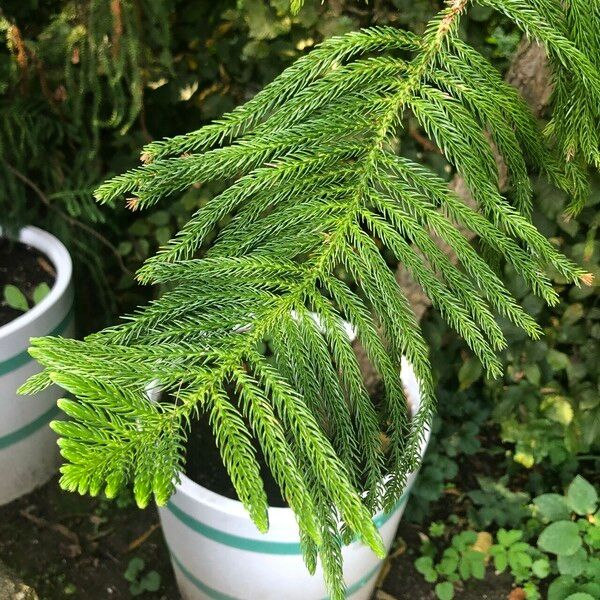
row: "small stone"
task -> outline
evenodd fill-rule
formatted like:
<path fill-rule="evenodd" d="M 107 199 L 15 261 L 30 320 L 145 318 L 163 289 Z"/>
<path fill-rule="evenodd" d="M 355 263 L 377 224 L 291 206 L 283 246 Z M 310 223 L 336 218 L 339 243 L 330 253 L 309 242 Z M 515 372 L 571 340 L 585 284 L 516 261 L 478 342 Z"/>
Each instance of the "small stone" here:
<path fill-rule="evenodd" d="M 39 597 L 34 589 L 29 586 L 24 582 L 10 569 L 6 565 L 0 561 L 0 600 L 39 600 Z"/>

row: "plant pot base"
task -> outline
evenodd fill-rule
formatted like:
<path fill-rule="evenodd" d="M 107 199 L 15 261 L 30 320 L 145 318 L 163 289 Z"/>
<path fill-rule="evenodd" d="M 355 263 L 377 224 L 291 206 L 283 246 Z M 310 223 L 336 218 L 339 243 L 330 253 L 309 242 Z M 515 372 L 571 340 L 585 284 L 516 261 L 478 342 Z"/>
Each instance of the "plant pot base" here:
<path fill-rule="evenodd" d="M 4 474 L 0 492 L 0 506 L 6 504 L 23 495 L 27 494 L 48 482 L 57 471 L 60 463 L 60 457 L 59 450 L 56 444 L 57 435 L 47 426 L 51 419 L 57 416 L 57 412 L 51 410 L 51 415 L 43 414 L 40 420 L 33 422 L 31 426 L 17 431 L 13 438 L 20 437 L 8 447 L 4 447 L 0 453 L 0 473 Z"/>
<path fill-rule="evenodd" d="M 38 304 L 14 320 L 0 327 L 0 505 L 7 503 L 46 483 L 56 472 L 60 461 L 56 435 L 48 426 L 50 421 L 60 415 L 55 402 L 64 394 L 58 387 L 53 386 L 33 396 L 17 396 L 17 389 L 31 376 L 41 371 L 41 367 L 27 353 L 30 338 L 48 335 L 59 335 L 72 338 L 74 331 L 72 268 L 71 260 L 67 251 L 60 241 L 50 234 L 34 227 L 27 227 L 21 231 L 19 241 L 35 248 L 44 254 L 54 266 L 56 271 L 56 280 L 48 295 Z"/>
<path fill-rule="evenodd" d="M 328 595 L 320 565 L 313 577 L 307 572 L 301 555 L 298 527 L 293 512 L 288 508 L 269 507 L 269 530 L 265 535 L 260 533 L 250 519 L 241 503 L 218 494 L 181 475 L 181 480 L 167 506 L 159 508 L 160 519 L 183 600 L 326 600 Z M 343 548 L 344 576 L 347 588 L 347 597 L 353 600 L 367 600 L 371 598 L 378 574 L 383 563 L 368 547 L 356 541 Z M 408 476 L 404 494 L 389 514 L 379 513 L 374 518 L 386 548 L 390 550 L 412 486 L 417 476 L 417 471 Z M 402 379 L 408 399 L 414 410 L 418 410 L 420 403 L 418 385 L 412 369 L 404 359 L 402 365 Z M 425 451 L 429 437 L 427 429 L 420 450 L 421 458 Z"/>
<path fill-rule="evenodd" d="M 169 550 L 179 589 L 184 600 L 282 600 L 328 600 L 320 566 L 314 576 L 309 575 L 301 558 L 298 535 L 288 535 L 289 541 L 284 542 L 272 540 L 272 534 L 261 535 L 257 530 L 253 538 L 232 535 L 210 526 L 189 514 L 171 501 L 167 507 L 159 509 L 163 529 L 168 530 L 170 543 Z M 354 600 L 367 600 L 371 597 L 378 575 L 383 563 L 369 548 L 358 542 L 354 542 L 343 549 L 345 578 L 347 586 L 347 598 Z M 408 490 L 390 514 L 380 513 L 374 520 L 389 551 L 408 498 Z M 190 530 L 202 538 L 196 553 L 189 552 Z M 234 569 L 233 581 L 223 576 L 229 568 Z M 230 564 L 225 567 L 223 560 Z"/>

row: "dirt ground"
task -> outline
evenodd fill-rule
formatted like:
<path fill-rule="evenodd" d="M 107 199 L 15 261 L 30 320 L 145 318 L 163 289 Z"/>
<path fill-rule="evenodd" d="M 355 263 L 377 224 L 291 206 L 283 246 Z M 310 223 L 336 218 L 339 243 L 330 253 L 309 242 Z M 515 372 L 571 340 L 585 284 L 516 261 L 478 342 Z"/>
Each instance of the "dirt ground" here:
<path fill-rule="evenodd" d="M 155 593 L 146 592 L 139 597 L 145 600 L 177 600 L 179 597 L 154 506 L 140 512 L 131 501 L 122 500 L 119 504 L 62 492 L 55 478 L 42 488 L 0 509 L 0 558 L 38 592 L 41 600 L 119 600 L 133 597 L 124 574 L 131 559 L 137 556 L 145 560 L 145 572 L 155 570 L 160 574 L 161 582 L 159 591 Z M 419 547 L 419 530 L 408 524 L 401 524 L 393 557 L 383 572 L 381 586 L 375 596 L 378 600 L 435 600 L 433 589 L 412 566 Z M 471 582 L 455 596 L 460 600 L 506 600 L 511 590 L 510 577 L 497 577 L 490 569 L 483 581 Z"/>

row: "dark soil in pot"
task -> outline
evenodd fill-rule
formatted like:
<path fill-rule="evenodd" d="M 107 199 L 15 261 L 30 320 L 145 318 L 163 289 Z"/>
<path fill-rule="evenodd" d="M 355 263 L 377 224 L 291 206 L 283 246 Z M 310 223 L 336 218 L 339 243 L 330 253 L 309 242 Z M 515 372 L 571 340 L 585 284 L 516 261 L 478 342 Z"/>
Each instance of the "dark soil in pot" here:
<path fill-rule="evenodd" d="M 191 431 L 188 437 L 186 459 L 186 475 L 196 483 L 218 494 L 234 500 L 239 500 L 230 478 L 223 464 L 215 439 L 208 421 L 208 417 L 203 415 L 200 419 L 194 421 Z M 281 507 L 287 506 L 261 452 L 257 449 L 257 459 L 261 467 L 261 473 L 270 506 Z"/>
<path fill-rule="evenodd" d="M 38 250 L 30 246 L 4 238 L 0 238 L 0 327 L 21 316 L 24 312 L 8 306 L 4 299 L 4 289 L 6 285 L 14 285 L 23 293 L 27 300 L 30 308 L 34 306 L 33 293 L 38 285 L 45 283 L 51 288 L 55 281 L 56 277 L 55 269 L 46 256 Z"/>
<path fill-rule="evenodd" d="M 185 473 L 191 480 L 212 491 L 233 500 L 239 500 L 229 476 L 224 466 L 207 416 L 203 414 L 200 419 L 194 420 L 186 445 L 186 466 Z M 258 445 L 255 442 L 256 456 L 261 468 L 261 474 L 270 507 L 287 507 L 288 505 L 282 497 L 278 486 Z M 373 402 L 377 404 L 382 401 L 384 391 L 381 386 L 375 386 L 371 394 Z"/>

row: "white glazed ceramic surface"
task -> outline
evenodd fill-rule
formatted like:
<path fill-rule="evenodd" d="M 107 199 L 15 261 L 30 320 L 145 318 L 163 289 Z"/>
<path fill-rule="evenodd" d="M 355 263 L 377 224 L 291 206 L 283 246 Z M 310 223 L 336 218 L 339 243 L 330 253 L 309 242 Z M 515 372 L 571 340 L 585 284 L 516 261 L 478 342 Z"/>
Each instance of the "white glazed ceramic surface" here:
<path fill-rule="evenodd" d="M 167 542 L 180 591 L 184 600 L 324 600 L 328 597 L 320 566 L 312 577 L 305 568 L 300 551 L 298 529 L 292 510 L 285 508 L 269 508 L 270 527 L 268 534 L 261 534 L 251 521 L 241 503 L 219 495 L 197 484 L 185 476 L 181 476 L 181 481 L 167 506 L 159 510 L 164 535 Z M 355 541 L 343 550 L 345 579 L 347 586 L 347 597 L 353 600 L 366 600 L 370 598 L 382 563 L 369 548 Z M 411 488 L 417 476 L 416 472 L 409 476 L 405 493 L 393 511 L 388 514 L 379 513 L 374 520 L 378 527 L 389 552 Z M 403 360 L 402 379 L 408 398 L 415 411 L 421 406 L 418 385 L 411 366 Z M 421 446 L 421 457 L 425 451 L 429 438 L 428 430 Z"/>
<path fill-rule="evenodd" d="M 32 309 L 0 328 L 0 506 L 44 484 L 55 472 L 59 463 L 59 457 L 56 436 L 48 426 L 49 421 L 59 415 L 56 401 L 61 395 L 60 389 L 54 386 L 34 396 L 17 396 L 16 389 L 32 375 L 42 369 L 27 353 L 30 338 L 53 334 L 68 337 L 74 334 L 72 274 L 72 265 L 70 257 L 64 245 L 52 235 L 36 227 L 27 227 L 21 231 L 19 240 L 37 249 L 47 257 L 56 270 L 56 280 L 49 294 Z"/>

